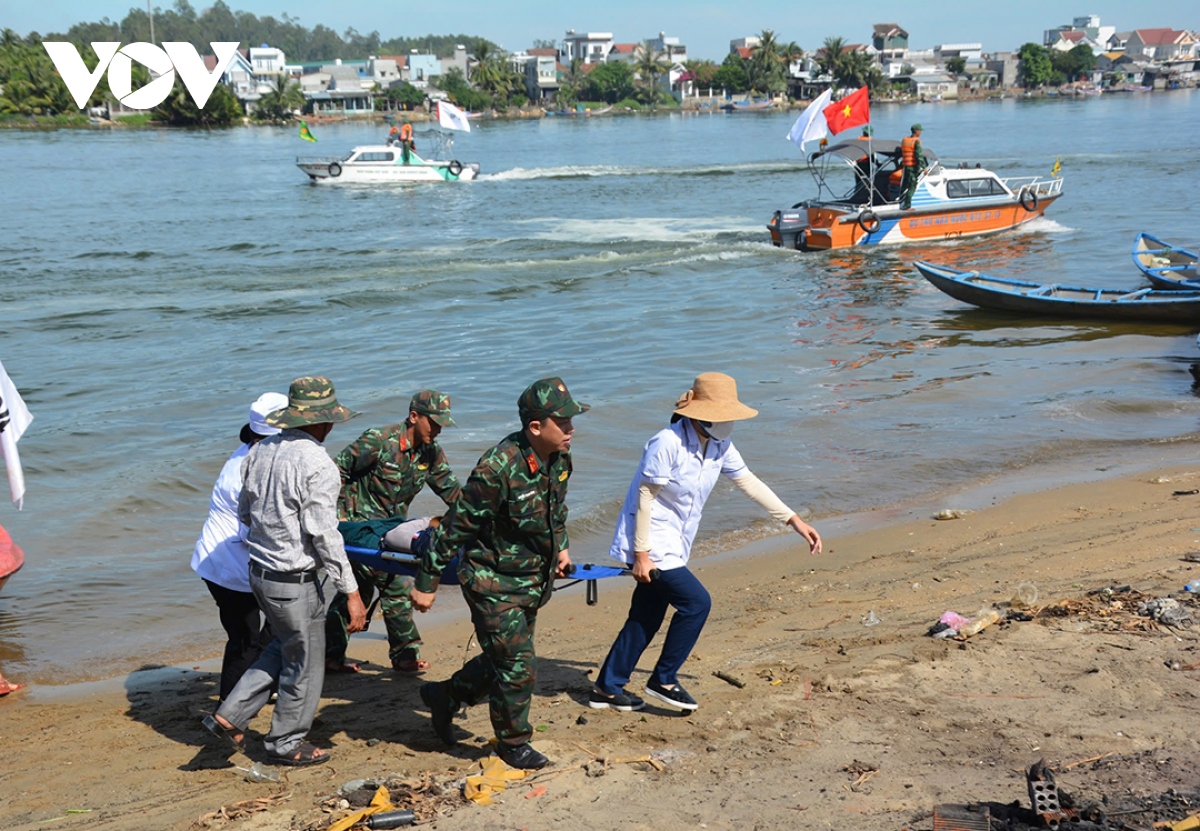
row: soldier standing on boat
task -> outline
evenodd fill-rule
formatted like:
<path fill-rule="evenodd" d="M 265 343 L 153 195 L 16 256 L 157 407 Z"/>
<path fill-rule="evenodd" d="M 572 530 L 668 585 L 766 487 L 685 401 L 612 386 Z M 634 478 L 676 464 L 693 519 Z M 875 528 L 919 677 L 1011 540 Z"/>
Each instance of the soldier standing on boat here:
<path fill-rule="evenodd" d="M 920 141 L 922 129 L 921 123 L 912 124 L 910 136 L 903 139 L 901 143 L 901 158 L 903 170 L 901 210 L 912 210 L 911 204 L 918 180 L 926 165 Z"/>
<path fill-rule="evenodd" d="M 382 519 L 396 524 L 405 520 L 411 502 L 426 485 L 449 506 L 459 498 L 462 489 L 436 439 L 444 427 L 453 426 L 449 396 L 435 390 L 422 390 L 413 395 L 405 422 L 368 430 L 338 454 L 335 460 L 341 476 L 342 488 L 338 503 L 339 520 L 357 522 Z M 351 564 L 366 602 L 370 606 L 376 588 L 387 632 L 392 669 L 403 674 L 416 675 L 428 670 L 430 664 L 419 657 L 420 634 L 413 620 L 409 595 L 413 578 L 380 571 L 358 563 Z M 344 661 L 348 643 L 346 604 L 341 597 L 331 606 L 327 621 L 326 667 L 329 672 L 358 672 L 357 665 Z"/>
<path fill-rule="evenodd" d="M 550 761 L 529 744 L 533 731 L 528 718 L 537 665 L 533 636 L 538 610 L 550 600 L 553 580 L 571 571 L 565 499 L 572 468 L 570 448 L 574 417 L 590 409 L 572 398 L 561 378 L 535 381 L 517 400 L 522 427 L 485 452 L 441 526 L 413 549 L 423 557 L 412 593 L 413 606 L 424 612 L 432 606 L 442 569 L 457 554 L 460 558 L 458 576 L 482 652 L 446 681 L 422 685 L 419 695 L 430 709 L 434 731 L 448 746 L 456 743 L 452 720 L 459 707 L 489 700 L 491 721 L 497 738 L 497 754 L 507 764 L 518 769 L 539 769 Z"/>

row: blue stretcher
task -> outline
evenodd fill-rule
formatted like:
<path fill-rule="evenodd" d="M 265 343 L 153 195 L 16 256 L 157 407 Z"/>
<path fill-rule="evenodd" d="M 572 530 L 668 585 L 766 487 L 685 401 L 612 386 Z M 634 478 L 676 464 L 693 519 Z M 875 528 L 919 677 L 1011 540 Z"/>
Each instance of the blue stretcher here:
<path fill-rule="evenodd" d="M 349 559 L 383 572 L 406 576 L 416 576 L 419 559 L 413 554 L 346 545 L 345 549 Z M 594 606 L 598 600 L 597 580 L 632 575 L 631 569 L 587 563 L 576 565 L 572 574 L 556 583 L 555 590 L 561 590 L 582 582 L 586 583 L 586 603 Z M 449 562 L 442 572 L 441 584 L 457 585 L 459 581 L 457 576 L 458 560 L 457 556 Z"/>

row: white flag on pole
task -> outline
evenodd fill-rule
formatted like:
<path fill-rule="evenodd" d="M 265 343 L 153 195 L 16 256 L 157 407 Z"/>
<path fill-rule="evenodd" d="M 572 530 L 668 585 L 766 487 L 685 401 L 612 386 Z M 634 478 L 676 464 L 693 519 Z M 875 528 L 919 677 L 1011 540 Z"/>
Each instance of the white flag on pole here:
<path fill-rule="evenodd" d="M 827 89 L 802 112 L 788 133 L 787 138 L 803 150 L 805 142 L 825 138 L 828 134 L 828 129 L 823 110 L 831 103 L 831 89 Z"/>
<path fill-rule="evenodd" d="M 439 101 L 437 105 L 439 125 L 447 129 L 470 132 L 471 128 L 466 113 L 456 106 L 446 101 Z"/>
<path fill-rule="evenodd" d="M 33 418 L 0 362 L 0 454 L 5 459 L 12 500 L 19 510 L 23 509 L 24 479 L 16 444 L 19 439 Z"/>

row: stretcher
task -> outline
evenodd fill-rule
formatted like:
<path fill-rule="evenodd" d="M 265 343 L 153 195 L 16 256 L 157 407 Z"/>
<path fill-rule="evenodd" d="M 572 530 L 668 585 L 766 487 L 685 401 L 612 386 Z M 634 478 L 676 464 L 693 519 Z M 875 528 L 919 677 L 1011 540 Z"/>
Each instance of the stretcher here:
<path fill-rule="evenodd" d="M 415 577 L 420 562 L 419 557 L 410 553 L 346 545 L 345 550 L 350 560 L 387 573 Z M 627 568 L 586 563 L 573 565 L 573 571 L 568 577 L 562 578 L 555 583 L 554 590 L 561 590 L 582 582 L 586 584 L 586 603 L 594 606 L 598 600 L 597 580 L 632 575 L 631 570 Z M 440 582 L 444 585 L 458 585 L 458 558 L 454 557 L 444 568 Z"/>

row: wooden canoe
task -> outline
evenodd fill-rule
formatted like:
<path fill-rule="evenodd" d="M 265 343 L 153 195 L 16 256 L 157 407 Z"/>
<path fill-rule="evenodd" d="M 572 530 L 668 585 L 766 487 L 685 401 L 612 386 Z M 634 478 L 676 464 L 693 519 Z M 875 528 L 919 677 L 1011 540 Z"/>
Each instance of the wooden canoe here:
<path fill-rule="evenodd" d="M 1200 289 L 1187 291 L 1166 291 L 1149 288 L 1131 288 L 1119 289 L 1075 287 L 988 276 L 977 271 L 963 271 L 925 262 L 915 262 L 915 268 L 933 285 L 955 299 L 988 309 L 1042 316 L 1119 320 L 1142 320 L 1166 322 L 1200 323 Z"/>
<path fill-rule="evenodd" d="M 1142 232 L 1136 238 L 1132 253 L 1134 263 L 1156 288 L 1166 290 L 1189 290 L 1200 289 L 1200 268 L 1198 268 L 1198 256 L 1195 252 L 1169 244 L 1149 234 Z"/>

